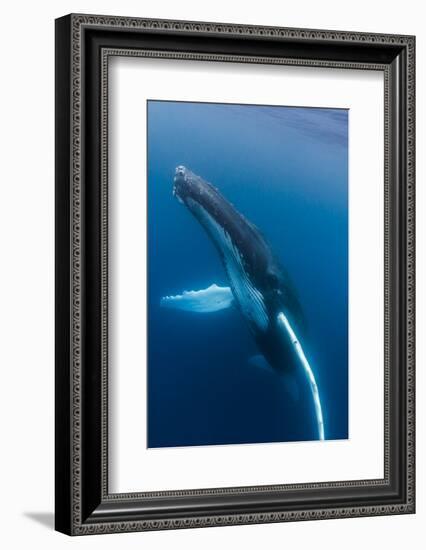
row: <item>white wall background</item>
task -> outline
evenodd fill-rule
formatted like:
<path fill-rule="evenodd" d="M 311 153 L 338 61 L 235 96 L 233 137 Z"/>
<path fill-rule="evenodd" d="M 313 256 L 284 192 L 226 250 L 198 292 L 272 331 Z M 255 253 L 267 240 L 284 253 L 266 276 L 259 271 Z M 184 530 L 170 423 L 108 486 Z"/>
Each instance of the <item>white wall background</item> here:
<path fill-rule="evenodd" d="M 72 546 L 82 548 L 158 548 L 169 547 L 190 549 L 244 546 L 248 548 L 271 547 L 332 549 L 368 547 L 398 549 L 406 545 L 418 548 L 424 536 L 426 483 L 425 460 L 426 377 L 422 368 L 426 357 L 425 288 L 422 282 L 426 279 L 425 260 L 425 162 L 422 153 L 425 149 L 426 34 L 422 1 L 415 0 L 408 3 L 392 0 L 344 2 L 340 0 L 300 0 L 296 2 L 216 0 L 209 2 L 193 0 L 160 0 L 141 2 L 102 0 L 73 1 L 58 0 L 50 2 L 13 2 L 5 4 L 2 9 L 1 52 L 1 130 L 0 227 L 2 258 L 0 293 L 1 374 L 0 391 L 0 519 L 0 544 L 6 549 L 25 548 L 59 549 Z M 89 537 L 72 539 L 53 531 L 53 442 L 54 246 L 54 183 L 53 179 L 54 137 L 54 18 L 70 12 L 79 12 L 274 25 L 413 34 L 417 34 L 417 144 L 418 270 L 417 415 L 418 515 L 193 530 Z"/>

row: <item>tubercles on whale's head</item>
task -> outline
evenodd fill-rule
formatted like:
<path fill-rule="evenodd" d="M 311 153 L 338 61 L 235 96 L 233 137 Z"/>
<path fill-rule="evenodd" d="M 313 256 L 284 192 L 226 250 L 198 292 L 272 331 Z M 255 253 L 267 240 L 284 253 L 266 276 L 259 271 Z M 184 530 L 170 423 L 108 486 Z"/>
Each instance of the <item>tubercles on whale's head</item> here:
<path fill-rule="evenodd" d="M 204 208 L 209 208 L 218 196 L 217 190 L 214 190 L 213 186 L 194 173 L 183 165 L 176 166 L 173 187 L 173 194 L 179 201 L 187 206 L 191 209 L 190 203 L 202 204 Z"/>
<path fill-rule="evenodd" d="M 173 195 L 180 201 L 178 202 L 184 203 L 184 198 L 189 195 L 190 188 L 189 190 L 190 184 L 189 179 L 191 172 L 184 167 L 186 166 L 180 165 L 176 167 L 174 179 L 173 190 Z"/>

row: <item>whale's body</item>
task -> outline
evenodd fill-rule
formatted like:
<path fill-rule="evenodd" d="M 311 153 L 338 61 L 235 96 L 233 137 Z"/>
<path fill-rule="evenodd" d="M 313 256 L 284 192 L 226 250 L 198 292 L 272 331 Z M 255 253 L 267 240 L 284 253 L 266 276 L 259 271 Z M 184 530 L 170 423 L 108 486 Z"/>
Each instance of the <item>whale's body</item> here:
<path fill-rule="evenodd" d="M 212 185 L 182 166 L 178 166 L 175 173 L 173 193 L 179 201 L 185 205 L 206 231 L 219 253 L 229 281 L 229 288 L 213 285 L 203 290 L 186 292 L 178 296 L 167 296 L 160 301 L 163 306 L 200 312 L 211 312 L 226 308 L 233 304 L 238 308 L 248 325 L 266 364 L 278 373 L 286 375 L 299 375 L 302 371 L 310 387 L 314 405 L 319 439 L 324 439 L 324 428 L 321 405 L 317 385 L 311 368 L 296 334 L 300 333 L 301 308 L 290 280 L 272 252 L 270 247 L 258 229 L 248 220 Z"/>

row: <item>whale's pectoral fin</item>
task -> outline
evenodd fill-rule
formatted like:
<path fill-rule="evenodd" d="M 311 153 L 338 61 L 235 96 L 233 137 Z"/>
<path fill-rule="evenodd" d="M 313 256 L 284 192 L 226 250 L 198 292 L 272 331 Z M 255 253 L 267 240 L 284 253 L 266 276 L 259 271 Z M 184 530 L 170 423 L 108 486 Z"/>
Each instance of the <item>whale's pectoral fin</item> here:
<path fill-rule="evenodd" d="M 234 298 L 230 287 L 220 287 L 216 284 L 212 284 L 208 288 L 196 291 L 193 290 L 185 291 L 180 295 L 162 297 L 160 303 L 161 307 L 166 307 L 201 313 L 209 313 L 229 308 L 233 304 Z"/>
<path fill-rule="evenodd" d="M 300 364 L 303 370 L 310 387 L 312 396 L 314 402 L 318 431 L 319 440 L 325 440 L 324 429 L 324 423 L 321 403 L 318 388 L 314 374 L 301 345 L 289 321 L 284 312 L 280 312 L 277 317 L 278 324 L 282 329 L 284 334 L 289 338 L 296 353 L 299 359 Z"/>

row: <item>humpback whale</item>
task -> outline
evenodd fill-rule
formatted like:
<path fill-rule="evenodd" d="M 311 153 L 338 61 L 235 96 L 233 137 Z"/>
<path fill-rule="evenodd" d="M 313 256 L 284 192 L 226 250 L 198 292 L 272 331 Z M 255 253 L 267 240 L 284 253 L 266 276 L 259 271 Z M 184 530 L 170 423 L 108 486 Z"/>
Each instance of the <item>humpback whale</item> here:
<path fill-rule="evenodd" d="M 223 287 L 213 284 L 206 289 L 186 291 L 180 295 L 166 296 L 161 299 L 161 306 L 203 313 L 209 313 L 235 306 L 246 320 L 261 354 L 254 359 L 254 363 L 265 365 L 290 380 L 302 377 L 308 385 L 312 399 L 318 438 L 324 441 L 324 424 L 320 396 L 314 373 L 306 356 L 299 338 L 299 329 L 302 317 L 302 310 L 289 278 L 258 228 L 247 219 L 212 185 L 183 166 L 178 166 L 175 171 L 173 193 L 177 200 L 185 206 L 203 227 L 214 244 L 222 261 L 230 287 Z"/>

